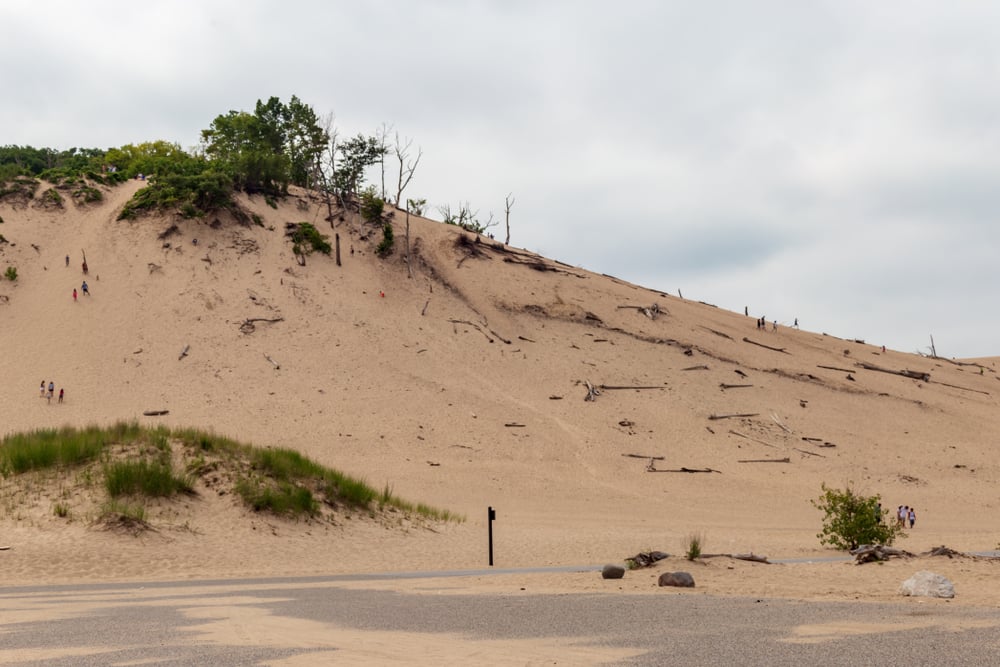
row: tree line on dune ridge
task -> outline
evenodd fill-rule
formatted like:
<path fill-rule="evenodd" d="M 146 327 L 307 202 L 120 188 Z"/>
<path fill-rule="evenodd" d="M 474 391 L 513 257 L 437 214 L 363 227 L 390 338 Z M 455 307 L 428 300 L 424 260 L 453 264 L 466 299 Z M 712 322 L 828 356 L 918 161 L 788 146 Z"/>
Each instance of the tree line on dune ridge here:
<path fill-rule="evenodd" d="M 383 250 L 392 248 L 392 225 L 380 215 L 387 202 L 415 215 L 423 215 L 427 200 L 403 198 L 424 152 L 385 123 L 373 134 L 341 138 L 331 115 L 322 117 L 294 95 L 287 104 L 276 97 L 257 101 L 253 112 L 232 110 L 218 116 L 201 132 L 199 146 L 188 152 L 177 144 L 160 140 L 106 149 L 88 148 L 57 149 L 10 145 L 0 147 L 0 201 L 7 197 L 33 198 L 40 180 L 65 188 L 87 188 L 88 202 L 101 196 L 89 183 L 112 185 L 141 176 L 148 179 L 148 186 L 138 191 L 122 210 L 119 219 L 135 219 L 150 211 L 175 211 L 188 219 L 226 211 L 242 221 L 249 217 L 239 208 L 233 195 L 237 192 L 263 196 L 271 206 L 294 185 L 315 191 L 324 196 L 331 224 L 339 210 L 352 209 L 383 228 Z M 448 205 L 439 208 L 445 222 L 479 234 L 498 224 L 492 213 L 484 223 L 466 202 L 454 214 Z M 513 200 L 509 194 L 506 200 L 507 240 L 509 244 L 509 214 Z M 374 171 L 378 182 L 367 180 Z M 386 183 L 387 173 L 396 183 Z"/>

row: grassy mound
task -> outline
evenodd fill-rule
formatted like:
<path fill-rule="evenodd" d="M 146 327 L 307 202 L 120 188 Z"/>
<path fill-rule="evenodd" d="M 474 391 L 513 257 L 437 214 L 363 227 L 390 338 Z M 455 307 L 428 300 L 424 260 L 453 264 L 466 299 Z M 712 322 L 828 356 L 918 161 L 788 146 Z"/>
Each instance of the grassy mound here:
<path fill-rule="evenodd" d="M 342 509 L 399 512 L 434 521 L 463 521 L 461 516 L 397 498 L 387 486 L 380 492 L 361 480 L 321 465 L 291 449 L 254 447 L 211 433 L 193 429 L 146 428 L 134 422 L 120 422 L 108 427 L 46 429 L 10 435 L 0 440 L 0 474 L 5 478 L 54 473 L 62 478 L 76 477 L 101 488 L 106 498 L 98 520 L 106 525 L 145 521 L 145 501 L 195 495 L 199 486 L 223 494 L 233 493 L 247 509 L 293 518 L 322 518 Z M 72 514 L 68 502 L 60 499 L 52 511 L 61 518 Z"/>

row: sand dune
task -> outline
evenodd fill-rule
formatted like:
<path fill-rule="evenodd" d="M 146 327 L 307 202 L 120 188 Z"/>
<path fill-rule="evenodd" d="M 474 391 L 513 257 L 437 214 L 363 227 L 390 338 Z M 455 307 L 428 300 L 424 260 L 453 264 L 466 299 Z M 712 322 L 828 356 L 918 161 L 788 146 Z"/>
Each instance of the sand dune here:
<path fill-rule="evenodd" d="M 917 552 L 942 543 L 961 551 L 996 548 L 995 487 L 1000 476 L 992 436 L 999 424 L 995 359 L 966 363 L 922 357 L 802 329 L 758 330 L 751 318 L 573 267 L 427 220 L 411 218 L 413 278 L 406 273 L 403 213 L 395 214 L 397 252 L 383 261 L 372 252 L 378 236 L 350 217 L 331 230 L 319 203 L 299 191 L 273 209 L 259 198 L 241 200 L 264 226 L 158 217 L 118 223 L 117 211 L 143 182 L 107 190 L 100 205 L 50 210 L 1 202 L 0 268 L 17 266 L 17 282 L 0 281 L 0 432 L 126 420 L 206 428 L 256 444 L 289 446 L 409 499 L 464 513 L 469 520 L 428 530 L 346 519 L 336 524 L 291 523 L 243 511 L 230 498 L 201 494 L 155 532 L 137 540 L 53 517 L 48 487 L 15 498 L 5 489 L 0 541 L 14 547 L 0 556 L 0 581 L 281 574 L 480 567 L 485 564 L 485 508 L 497 507 L 496 554 L 498 566 L 580 565 L 617 561 L 644 549 L 679 552 L 687 534 L 704 533 L 708 550 L 809 558 L 837 555 L 818 544 L 819 512 L 810 505 L 824 483 L 881 494 L 887 506 L 914 505 L 919 522 L 898 545 Z M 813 566 L 770 576 L 764 565 L 712 568 L 711 592 L 837 597 Z M 318 254 L 299 267 L 283 234 L 285 223 L 303 221 L 342 238 L 342 266 Z M 952 570 L 957 586 L 994 586 L 978 564 Z M 72 300 L 84 250 L 89 263 L 91 295 Z M 38 398 L 42 379 L 67 390 L 62 406 Z M 893 591 L 905 568 L 893 567 L 872 588 Z M 860 364 L 929 374 L 929 381 L 861 368 Z M 650 456 L 658 470 L 711 467 L 712 473 L 647 472 Z M 248 318 L 277 319 L 247 334 L 240 327 Z M 585 590 L 596 582 L 568 577 L 559 585 Z M 587 383 L 615 388 L 603 389 L 595 401 L 585 401 Z M 662 314 L 652 320 L 639 309 L 656 304 Z M 170 410 L 164 417 L 142 417 L 150 409 Z M 741 461 L 787 458 L 789 463 Z M 174 223 L 178 233 L 157 238 Z"/>

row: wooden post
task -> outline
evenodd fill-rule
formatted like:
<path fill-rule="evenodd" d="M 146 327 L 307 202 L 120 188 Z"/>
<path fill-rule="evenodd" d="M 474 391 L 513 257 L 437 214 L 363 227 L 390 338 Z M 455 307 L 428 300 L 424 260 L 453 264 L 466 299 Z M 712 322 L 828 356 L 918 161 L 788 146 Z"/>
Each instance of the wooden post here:
<path fill-rule="evenodd" d="M 341 249 L 339 233 L 335 233 L 335 254 L 336 264 L 338 267 L 341 266 Z"/>

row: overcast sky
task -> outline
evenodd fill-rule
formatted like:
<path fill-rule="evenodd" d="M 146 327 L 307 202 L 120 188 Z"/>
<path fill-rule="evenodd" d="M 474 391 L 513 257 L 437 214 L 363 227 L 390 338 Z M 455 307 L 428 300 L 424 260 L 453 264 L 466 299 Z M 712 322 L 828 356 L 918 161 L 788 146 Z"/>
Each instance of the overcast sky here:
<path fill-rule="evenodd" d="M 433 207 L 469 201 L 485 221 L 490 211 L 502 219 L 505 194 L 514 193 L 511 244 L 660 290 L 788 324 L 903 350 L 928 352 L 931 334 L 942 356 L 1000 355 L 1000 309 L 997 302 L 1000 196 L 1000 4 L 976 1 L 908 2 L 728 2 L 330 1 L 44 1 L 0 4 L 1 144 L 105 148 L 162 138 L 191 149 L 215 117 L 232 109 L 252 111 L 257 99 L 298 97 L 321 114 L 334 113 L 341 134 L 374 133 L 385 121 L 425 151 L 407 196 L 426 198 Z"/>

